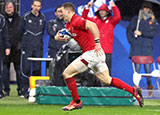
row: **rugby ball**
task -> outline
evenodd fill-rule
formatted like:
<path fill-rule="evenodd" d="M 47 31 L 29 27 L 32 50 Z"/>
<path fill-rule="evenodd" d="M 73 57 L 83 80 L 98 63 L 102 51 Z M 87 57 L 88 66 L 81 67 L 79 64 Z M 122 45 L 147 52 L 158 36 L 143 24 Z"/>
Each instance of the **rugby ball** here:
<path fill-rule="evenodd" d="M 63 38 L 67 39 L 69 41 L 72 37 L 72 36 L 71 32 L 67 29 L 62 29 L 61 31 L 60 29 L 60 34 L 64 35 L 63 36 Z"/>

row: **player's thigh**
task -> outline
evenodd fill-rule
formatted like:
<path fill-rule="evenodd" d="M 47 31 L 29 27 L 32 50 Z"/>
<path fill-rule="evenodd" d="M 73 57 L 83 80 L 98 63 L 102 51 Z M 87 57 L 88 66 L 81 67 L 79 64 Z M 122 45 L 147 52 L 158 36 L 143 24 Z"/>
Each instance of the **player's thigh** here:
<path fill-rule="evenodd" d="M 63 75 L 65 78 L 69 78 L 79 73 L 81 73 L 87 70 L 89 68 L 81 61 L 82 59 L 81 55 L 80 57 L 79 57 L 72 62 L 72 63 L 68 65 L 66 69 L 64 70 Z"/>
<path fill-rule="evenodd" d="M 109 74 L 109 70 L 105 62 L 103 61 L 100 62 L 91 68 L 95 74 L 98 79 L 103 83 L 108 84 L 110 84 L 111 80 L 111 78 Z"/>

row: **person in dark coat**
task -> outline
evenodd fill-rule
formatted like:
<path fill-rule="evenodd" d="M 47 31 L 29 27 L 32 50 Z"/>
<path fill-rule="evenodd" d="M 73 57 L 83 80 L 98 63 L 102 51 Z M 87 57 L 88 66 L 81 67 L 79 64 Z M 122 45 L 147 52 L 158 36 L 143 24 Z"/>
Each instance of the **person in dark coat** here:
<path fill-rule="evenodd" d="M 64 28 L 65 28 L 65 22 L 64 22 L 62 13 L 61 6 L 57 6 L 59 7 L 56 7 L 55 12 L 56 19 L 53 19 L 49 20 L 48 24 L 47 25 L 47 30 L 49 37 L 50 35 L 49 45 L 48 50 L 49 48 L 48 53 L 48 57 L 53 58 L 54 58 L 56 54 L 62 46 L 63 44 L 64 46 L 65 42 L 56 41 L 54 38 L 54 37 L 58 31 Z"/>
<path fill-rule="evenodd" d="M 28 79 L 30 75 L 35 76 L 41 76 L 41 62 L 39 61 L 32 62 L 26 59 L 29 57 L 42 58 L 43 54 L 43 37 L 45 26 L 45 16 L 40 11 L 42 3 L 41 0 L 33 0 L 33 2 L 31 6 L 32 10 L 27 13 L 24 15 L 20 25 L 20 29 L 22 34 L 22 45 L 21 62 L 21 72 L 23 76 L 23 87 L 22 91 L 25 98 L 28 98 L 29 96 L 29 79 Z M 31 66 L 32 68 L 32 73 L 31 70 Z"/>
<path fill-rule="evenodd" d="M 21 43 L 21 36 L 18 30 L 18 27 L 21 19 L 19 15 L 17 14 L 15 10 L 15 6 L 14 2 L 10 1 L 9 1 L 5 3 L 5 11 L 4 15 L 6 20 L 6 24 L 8 28 L 9 41 L 11 45 L 11 51 L 10 55 L 6 56 L 5 57 L 3 61 L 3 76 L 4 90 L 4 94 L 8 96 L 9 96 L 10 88 L 9 84 L 10 82 L 10 66 L 11 62 L 13 62 L 16 73 L 17 86 L 18 96 L 20 96 L 22 95 L 21 90 L 22 86 L 21 81 L 22 75 L 21 77 L 20 66 L 20 57 L 21 51 L 20 47 Z"/>
<path fill-rule="evenodd" d="M 146 56 L 153 56 L 153 50 L 154 46 L 153 41 L 155 36 L 157 35 L 158 31 L 158 24 L 156 19 L 155 18 L 154 13 L 153 13 L 151 4 L 147 2 L 145 2 L 142 4 L 142 8 L 139 13 L 139 16 L 137 16 L 133 17 L 130 24 L 128 25 L 127 30 L 127 35 L 128 41 L 130 45 L 130 49 L 129 58 L 132 58 L 132 56 L 139 56 L 137 55 Z M 146 77 L 147 81 L 147 89 L 153 89 L 152 82 L 152 78 L 150 77 Z M 147 73 L 151 73 L 151 64 L 144 64 L 145 72 Z M 141 65 L 139 64 L 135 64 L 136 72 L 140 73 L 140 69 Z M 136 29 L 137 27 L 138 18 L 140 20 L 138 30 Z M 149 92 L 149 95 L 152 95 L 152 92 Z"/>
<path fill-rule="evenodd" d="M 3 80 L 2 75 L 3 63 L 3 59 L 4 55 L 8 55 L 10 54 L 10 46 L 9 39 L 8 35 L 7 28 L 5 20 L 5 18 L 1 13 L 0 16 L 0 21 L 1 19 L 0 24 L 0 99 L 5 97 L 4 93 L 2 92 L 3 88 Z M 2 49 L 5 49 L 5 54 L 4 54 L 4 50 Z"/>

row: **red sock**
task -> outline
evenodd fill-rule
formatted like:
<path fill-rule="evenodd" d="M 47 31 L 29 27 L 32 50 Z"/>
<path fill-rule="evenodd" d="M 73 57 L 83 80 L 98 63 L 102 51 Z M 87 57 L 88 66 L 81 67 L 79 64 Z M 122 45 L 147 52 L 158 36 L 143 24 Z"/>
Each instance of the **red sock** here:
<path fill-rule="evenodd" d="M 71 92 L 73 100 L 76 102 L 78 99 L 79 101 L 79 95 L 78 94 L 76 82 L 74 77 L 69 78 L 65 79 L 69 90 Z"/>
<path fill-rule="evenodd" d="M 124 82 L 117 78 L 112 78 L 111 84 L 110 85 L 123 90 L 130 92 L 132 95 L 133 93 L 133 87 L 130 86 Z"/>

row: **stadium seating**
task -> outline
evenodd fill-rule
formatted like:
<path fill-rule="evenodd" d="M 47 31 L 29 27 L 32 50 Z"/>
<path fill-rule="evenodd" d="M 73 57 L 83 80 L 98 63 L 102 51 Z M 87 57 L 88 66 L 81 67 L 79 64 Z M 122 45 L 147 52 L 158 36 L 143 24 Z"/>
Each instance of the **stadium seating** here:
<path fill-rule="evenodd" d="M 160 55 L 158 58 L 157 56 L 157 60 L 159 71 L 160 69 Z"/>
<path fill-rule="evenodd" d="M 150 77 L 151 76 L 156 78 L 156 83 L 158 90 L 159 88 L 159 84 L 158 80 L 160 76 L 159 70 L 157 70 L 155 65 L 154 60 L 151 56 L 133 56 L 132 59 L 132 64 L 134 73 L 133 74 L 133 81 L 136 86 L 139 87 L 140 79 L 141 81 L 142 77 Z M 140 64 L 152 64 L 153 66 L 153 71 L 150 73 L 137 73 L 135 69 L 135 63 Z"/>
<path fill-rule="evenodd" d="M 160 75 L 160 55 L 158 58 L 157 56 L 157 61 L 159 72 Z M 159 85 L 159 83 L 157 84 Z M 157 82 L 158 82 L 158 81 L 157 80 Z M 158 86 L 158 87 L 159 87 L 160 86 Z"/>

